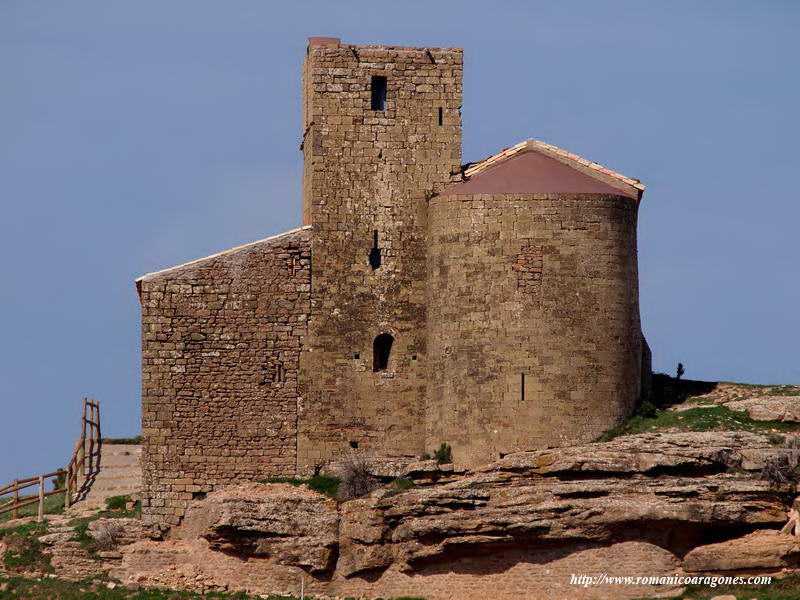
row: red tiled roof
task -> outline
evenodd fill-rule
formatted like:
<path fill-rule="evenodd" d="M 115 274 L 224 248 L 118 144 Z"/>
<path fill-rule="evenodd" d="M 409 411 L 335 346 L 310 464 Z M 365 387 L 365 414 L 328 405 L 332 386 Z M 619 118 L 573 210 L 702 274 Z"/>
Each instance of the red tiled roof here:
<path fill-rule="evenodd" d="M 639 199 L 646 187 L 637 179 L 630 178 L 596 163 L 548 143 L 538 140 L 530 139 L 513 146 L 509 147 L 494 155 L 475 163 L 468 164 L 463 172 L 464 182 L 456 184 L 443 193 L 468 193 L 465 187 L 460 189 L 465 191 L 456 192 L 453 188 L 464 186 L 473 178 L 483 174 L 512 158 L 527 152 L 534 152 L 559 162 L 602 183 L 609 185 L 627 195 Z M 541 192 L 551 192 L 559 191 L 555 189 L 525 190 L 532 193 Z M 578 180 L 574 178 L 566 178 L 572 186 L 578 184 Z M 565 190 L 560 191 L 582 192 L 582 190 Z M 518 194 L 520 190 L 508 190 Z"/>

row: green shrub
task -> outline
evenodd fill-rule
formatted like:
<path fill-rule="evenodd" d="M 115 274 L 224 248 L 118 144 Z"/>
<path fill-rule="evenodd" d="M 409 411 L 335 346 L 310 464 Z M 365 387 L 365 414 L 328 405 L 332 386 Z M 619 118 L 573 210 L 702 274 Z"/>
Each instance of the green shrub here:
<path fill-rule="evenodd" d="M 407 490 L 416 486 L 413 481 L 407 478 L 398 478 L 393 480 L 391 484 L 393 489 L 399 492 Z"/>
<path fill-rule="evenodd" d="M 106 499 L 105 502 L 107 510 L 116 511 L 122 510 L 126 510 L 127 505 L 131 502 L 131 497 L 128 495 L 120 495 L 116 496 L 113 496 Z"/>
<path fill-rule="evenodd" d="M 336 499 L 341 480 L 335 477 L 328 477 L 320 475 L 315 475 L 309 479 L 305 479 L 290 477 L 274 477 L 258 480 L 259 483 L 285 483 L 296 486 L 307 485 L 311 490 Z"/>
<path fill-rule="evenodd" d="M 316 475 L 308 480 L 308 487 L 312 490 L 330 497 L 336 497 L 341 481 L 339 478 L 333 477 L 329 477 L 318 475 Z"/>
<path fill-rule="evenodd" d="M 439 465 L 452 463 L 452 447 L 446 443 L 442 443 L 438 450 L 434 450 L 434 457 Z"/>
<path fill-rule="evenodd" d="M 66 472 L 61 472 L 52 480 L 53 490 L 63 489 L 66 485 Z"/>
<path fill-rule="evenodd" d="M 656 416 L 657 410 L 656 406 L 652 402 L 648 400 L 644 400 L 638 409 L 637 414 L 643 417 L 648 418 L 653 418 Z"/>

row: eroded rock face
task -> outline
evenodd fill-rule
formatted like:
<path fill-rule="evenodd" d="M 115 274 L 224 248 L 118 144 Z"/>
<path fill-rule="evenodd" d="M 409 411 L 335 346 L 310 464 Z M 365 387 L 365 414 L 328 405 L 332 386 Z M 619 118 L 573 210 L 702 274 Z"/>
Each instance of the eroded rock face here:
<path fill-rule="evenodd" d="M 690 572 L 761 571 L 775 572 L 785 568 L 797 568 L 800 564 L 800 538 L 774 530 L 759 530 L 743 537 L 719 543 L 700 546 L 687 554 L 683 562 L 683 569 Z"/>
<path fill-rule="evenodd" d="M 747 411 L 749 418 L 759 421 L 771 421 L 800 422 L 800 398 L 789 396 L 762 396 L 725 403 L 725 408 L 736 411 Z"/>
<path fill-rule="evenodd" d="M 189 507 L 180 536 L 185 539 L 201 537 L 207 540 L 211 548 L 238 554 L 272 558 L 278 563 L 307 567 L 312 571 L 330 570 L 338 535 L 338 514 L 336 502 L 307 488 L 283 484 L 246 483 L 226 488 L 208 495 L 206 499 Z"/>
<path fill-rule="evenodd" d="M 158 534 L 152 526 L 148 526 L 139 519 L 129 518 L 100 518 L 89 523 L 87 530 L 89 536 L 93 538 L 96 542 L 105 543 L 110 543 L 116 546 L 121 545 L 129 544 L 141 539 L 148 538 L 157 538 Z"/>
<path fill-rule="evenodd" d="M 755 569 L 792 568 L 795 560 L 794 537 L 782 536 L 778 550 L 773 543 L 770 555 L 745 536 L 752 557 L 737 564 L 735 542 L 708 545 L 709 541 L 730 540 L 785 523 L 785 492 L 761 476 L 765 464 L 794 449 L 776 446 L 774 437 L 743 432 L 705 432 L 701 433 L 659 433 L 622 437 L 610 442 L 513 454 L 475 471 L 460 474 L 422 463 L 397 470 L 416 484 L 405 492 L 383 487 L 368 497 L 339 504 L 305 488 L 279 484 L 244 484 L 220 490 L 193 504 L 176 535 L 182 551 L 174 556 L 168 571 L 158 566 L 160 545 L 147 541 L 125 548 L 121 577 L 161 584 L 183 573 L 206 589 L 219 586 L 256 592 L 295 592 L 298 581 L 305 577 L 306 589 L 313 594 L 363 597 L 416 595 L 435 600 L 467 600 L 568 597 L 581 598 L 630 598 L 677 593 L 666 587 L 577 588 L 569 583 L 571 573 L 656 576 L 680 573 L 687 552 L 686 568 L 698 570 Z"/>
<path fill-rule="evenodd" d="M 339 566 L 345 574 L 353 574 L 398 562 L 407 570 L 429 562 L 488 549 L 566 545 L 579 542 L 611 543 L 636 540 L 646 541 L 682 554 L 708 534 L 727 535 L 785 522 L 784 506 L 769 482 L 757 478 L 766 458 L 787 451 L 771 445 L 766 437 L 747 433 L 710 433 L 650 434 L 621 438 L 605 443 L 510 455 L 475 472 L 435 485 L 419 487 L 395 495 L 380 491 L 368 499 L 346 504 L 341 513 Z"/>

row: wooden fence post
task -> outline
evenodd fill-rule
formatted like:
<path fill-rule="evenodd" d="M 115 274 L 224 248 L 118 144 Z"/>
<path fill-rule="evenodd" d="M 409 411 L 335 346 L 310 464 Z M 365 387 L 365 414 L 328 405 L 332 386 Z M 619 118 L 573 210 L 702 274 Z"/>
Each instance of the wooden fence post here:
<path fill-rule="evenodd" d="M 44 511 L 44 476 L 40 474 L 38 483 L 39 485 L 39 495 L 38 518 L 39 522 L 43 521 Z"/>
<path fill-rule="evenodd" d="M 19 500 L 18 479 L 14 479 L 14 501 L 13 518 L 15 519 L 19 518 L 19 511 L 17 507 Z"/>
<path fill-rule="evenodd" d="M 67 470 L 66 477 L 65 509 L 68 509 L 71 507 L 71 492 L 72 470 L 72 463 L 70 460 Z"/>
<path fill-rule="evenodd" d="M 81 442 L 83 455 L 85 460 L 86 450 L 86 443 L 87 421 L 87 398 L 84 398 L 83 405 L 82 428 Z M 86 464 L 84 459 L 83 464 L 82 475 L 86 476 Z M 90 461 L 91 459 L 91 445 L 90 447 Z"/>

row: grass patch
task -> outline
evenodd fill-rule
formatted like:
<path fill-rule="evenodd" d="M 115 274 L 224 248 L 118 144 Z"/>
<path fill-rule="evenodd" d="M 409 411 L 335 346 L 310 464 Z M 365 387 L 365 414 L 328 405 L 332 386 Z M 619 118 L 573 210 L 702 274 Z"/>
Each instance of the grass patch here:
<path fill-rule="evenodd" d="M 114 511 L 127 511 L 127 506 L 131 501 L 131 497 L 128 495 L 119 495 L 117 496 L 113 496 L 106 499 L 105 502 L 107 510 Z"/>
<path fill-rule="evenodd" d="M 699 406 L 708 406 L 716 404 L 715 398 L 703 397 L 689 397 L 684 403 Z"/>
<path fill-rule="evenodd" d="M 401 477 L 393 480 L 387 487 L 389 495 L 392 496 L 396 495 L 413 488 L 416 487 L 413 481 L 407 478 Z"/>
<path fill-rule="evenodd" d="M 798 389 L 794 386 L 781 386 L 773 388 L 769 391 L 769 395 L 780 396 L 800 396 L 800 389 Z"/>
<path fill-rule="evenodd" d="M 760 600 L 797 600 L 800 587 L 800 576 L 794 575 L 780 579 L 773 578 L 772 584 L 760 585 L 720 585 L 714 588 L 700 585 L 687 587 L 686 591 L 674 597 L 673 600 L 709 600 L 715 596 L 732 595 L 740 599 L 756 598 Z"/>
<path fill-rule="evenodd" d="M 90 579 L 80 582 L 74 582 L 48 578 L 36 579 L 0 574 L 0 597 L 4 600 L 171 600 L 291 600 L 300 600 L 294 596 L 272 595 L 251 595 L 241 592 L 236 593 L 226 592 L 210 592 L 199 594 L 195 592 L 167 590 L 149 588 L 131 589 L 120 586 L 108 590 L 106 581 L 98 579 Z M 424 598 L 412 597 L 394 598 L 394 600 L 424 600 Z M 305 596 L 305 600 L 312 600 L 311 596 Z"/>
<path fill-rule="evenodd" d="M 756 421 L 750 418 L 745 411 L 733 411 L 723 406 L 713 406 L 706 408 L 694 408 L 681 411 L 671 411 L 667 410 L 657 411 L 654 417 L 636 415 L 605 432 L 597 441 L 609 441 L 620 436 L 669 430 L 682 432 L 699 431 L 722 431 L 777 432 L 800 431 L 800 424 L 796 423 L 772 421 Z"/>
<path fill-rule="evenodd" d="M 0 584 L 6 587 L 0 594 L 3 600 L 165 600 L 194 600 L 201 599 L 216 600 L 254 600 L 260 597 L 239 593 L 210 592 L 202 594 L 185 591 L 176 591 L 153 589 L 140 589 L 136 590 L 120 587 L 108 589 L 105 581 L 91 580 L 76 582 L 46 578 L 40 580 L 21 577 L 7 577 L 0 575 Z M 271 600 L 298 600 L 289 596 L 271 596 L 262 596 Z"/>
<path fill-rule="evenodd" d="M 47 533 L 47 522 L 30 522 L 19 526 L 0 530 L 0 539 L 8 547 L 3 558 L 3 563 L 6 570 L 13 573 L 32 571 L 49 572 L 53 570 L 50 561 L 50 557 L 42 552 L 43 545 L 38 541 L 39 537 Z"/>
<path fill-rule="evenodd" d="M 288 477 L 275 477 L 258 480 L 259 483 L 287 483 L 294 486 L 307 485 L 309 489 L 335 499 L 337 496 L 341 479 L 334 477 L 328 477 L 316 475 L 308 479 L 304 479 Z"/>
<path fill-rule="evenodd" d="M 44 514 L 60 514 L 64 512 L 65 494 L 59 494 L 46 497 L 44 501 Z M 38 516 L 38 503 L 35 503 L 19 508 L 19 518 Z M 0 524 L 13 518 L 13 510 L 0 514 Z M 5 504 L 11 499 L 10 495 L 0 499 L 0 506 Z M 38 495 L 28 495 L 26 496 L 20 496 L 20 501 L 34 498 Z"/>
<path fill-rule="evenodd" d="M 125 444 L 136 445 L 141 444 L 142 440 L 141 434 L 134 437 L 126 438 L 102 438 L 102 444 L 119 445 Z"/>

